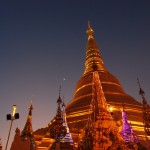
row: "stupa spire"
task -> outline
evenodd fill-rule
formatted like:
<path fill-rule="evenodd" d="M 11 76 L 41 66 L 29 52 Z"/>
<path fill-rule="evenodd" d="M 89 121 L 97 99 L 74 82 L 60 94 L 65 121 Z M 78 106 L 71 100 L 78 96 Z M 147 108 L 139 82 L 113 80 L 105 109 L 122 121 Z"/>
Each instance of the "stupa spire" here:
<path fill-rule="evenodd" d="M 145 93 L 141 87 L 139 80 L 137 78 L 137 82 L 138 84 L 140 89 L 139 90 L 139 95 L 141 96 L 143 105 L 143 118 L 144 128 L 146 135 L 150 136 L 150 107 L 148 103 L 147 102 L 146 98 L 145 97 Z"/>
<path fill-rule="evenodd" d="M 59 91 L 59 96 L 57 100 L 58 108 L 57 106 L 56 119 L 56 124 L 59 124 L 60 128 L 63 122 L 62 113 L 61 106 L 63 101 L 62 100 L 60 96 L 61 94 L 61 85 Z M 58 137 L 60 133 L 56 133 L 56 135 L 54 136 Z M 60 130 L 59 132 L 61 132 Z M 58 135 L 57 136 L 57 134 L 58 134 Z"/>
<path fill-rule="evenodd" d="M 56 115 L 54 119 L 54 124 L 53 128 L 50 129 L 50 134 L 52 138 L 56 140 L 56 142 L 59 141 L 60 143 L 59 139 L 63 138 L 65 134 L 66 133 L 62 131 L 63 123 L 62 108 L 61 110 L 62 104 L 62 100 L 60 95 L 61 93 L 61 85 L 59 91 L 59 96 L 57 100 L 57 106 L 58 104 L 57 108 Z"/>
<path fill-rule="evenodd" d="M 66 107 L 64 102 L 63 100 L 62 106 L 62 110 L 63 124 L 63 128 L 64 126 L 66 130 L 66 134 L 65 137 L 63 137 L 60 141 L 60 142 L 65 143 L 71 146 L 72 146 L 73 149 L 74 143 L 72 137 L 70 133 L 66 118 L 66 109 L 65 111 Z"/>
<path fill-rule="evenodd" d="M 11 146 L 10 150 L 17 150 L 22 149 L 22 147 L 30 148 L 29 147 L 29 142 L 27 142 L 24 144 L 25 143 L 21 140 L 20 135 L 20 129 L 17 127 L 15 131 L 15 134 L 14 139 Z"/>
<path fill-rule="evenodd" d="M 93 60 L 96 65 L 97 63 L 97 71 L 102 71 L 106 70 L 104 66 L 103 61 L 100 55 L 99 49 L 96 42 L 94 38 L 94 31 L 91 26 L 90 22 L 88 22 L 88 27 L 86 31 L 87 37 L 88 37 L 88 41 L 86 47 L 86 54 L 85 69 L 83 75 L 87 75 L 85 74 L 90 73 L 93 71 L 92 66 Z"/>
<path fill-rule="evenodd" d="M 136 150 L 138 150 L 139 141 L 129 122 L 128 121 L 126 113 L 123 107 L 122 114 L 122 119 L 123 125 L 122 123 L 122 128 L 121 132 L 120 132 L 122 136 L 125 141 L 125 143 L 129 149 Z"/>
<path fill-rule="evenodd" d="M 89 147 L 89 150 L 108 149 L 113 149 L 124 148 L 125 150 L 127 149 L 121 136 L 119 132 L 118 131 L 118 127 L 117 127 L 115 122 L 112 117 L 111 114 L 108 109 L 108 105 L 102 88 L 101 83 L 98 72 L 94 70 L 93 75 L 92 92 L 92 96 L 90 112 L 87 126 L 85 129 L 84 136 L 83 134 L 82 142 L 83 150 L 87 150 Z"/>
<path fill-rule="evenodd" d="M 128 121 L 126 113 L 123 107 L 122 114 L 122 121 L 123 123 L 121 133 L 122 136 L 125 141 L 126 144 L 130 145 L 130 144 L 134 146 L 138 146 L 136 145 L 139 141 L 132 128 L 129 122 Z"/>
<path fill-rule="evenodd" d="M 91 29 L 90 21 L 88 21 L 88 28 L 86 32 L 86 33 L 88 37 L 88 39 L 93 38 L 94 40 L 94 32 L 92 28 Z"/>
<path fill-rule="evenodd" d="M 57 101 L 58 106 L 57 109 L 56 115 L 54 119 L 54 122 L 52 127 L 50 127 L 50 135 L 54 140 L 55 138 L 55 141 L 51 147 L 51 149 L 64 149 L 62 148 L 72 150 L 74 149 L 74 144 L 70 133 L 69 130 L 67 123 L 66 116 L 65 105 L 64 100 L 63 102 L 60 96 L 60 92 L 61 88 L 60 87 L 59 93 L 59 97 Z"/>
<path fill-rule="evenodd" d="M 36 150 L 36 146 L 33 133 L 32 122 L 32 111 L 33 109 L 32 100 L 29 107 L 29 113 L 28 114 L 26 123 L 24 128 L 22 132 L 21 133 L 21 137 L 22 141 L 25 141 L 30 140 L 30 150 Z"/>

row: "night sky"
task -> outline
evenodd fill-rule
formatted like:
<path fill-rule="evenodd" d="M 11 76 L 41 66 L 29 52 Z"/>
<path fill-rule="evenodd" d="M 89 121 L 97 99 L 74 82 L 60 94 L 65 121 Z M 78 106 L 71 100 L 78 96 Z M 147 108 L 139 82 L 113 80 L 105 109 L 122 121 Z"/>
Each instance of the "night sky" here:
<path fill-rule="evenodd" d="M 85 54 L 87 40 L 86 31 L 89 19 L 95 32 L 95 39 L 97 43 L 102 50 L 100 52 L 106 67 L 111 73 L 117 77 L 126 92 L 135 98 L 140 102 L 140 97 L 138 94 L 137 78 L 139 78 L 143 89 L 146 93 L 146 98 L 150 104 L 150 28 L 150 0 L 123 0 L 114 1 L 110 0 L 103 1 L 99 0 L 65 0 L 61 1 L 43 0 L 23 1 L 13 0 L 15 1 L 0 2 L 0 137 L 2 140 L 3 148 L 5 148 L 8 131 L 10 125 L 10 121 L 6 121 L 6 114 L 12 113 L 12 105 L 17 104 L 17 111 L 20 115 L 20 119 L 14 121 L 9 144 L 11 144 L 14 136 L 16 127 L 22 130 L 25 124 L 28 112 L 28 107 L 32 98 L 33 104 L 33 131 L 46 126 L 56 114 L 56 102 L 59 95 L 59 86 L 62 85 L 62 90 L 61 95 L 67 104 L 72 99 L 76 83 L 80 78 L 84 70 Z"/>

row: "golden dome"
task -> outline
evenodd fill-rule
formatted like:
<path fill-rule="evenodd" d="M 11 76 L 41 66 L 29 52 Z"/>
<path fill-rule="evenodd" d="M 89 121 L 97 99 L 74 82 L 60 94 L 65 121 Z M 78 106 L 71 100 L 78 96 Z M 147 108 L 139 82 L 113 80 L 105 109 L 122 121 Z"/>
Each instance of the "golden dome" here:
<path fill-rule="evenodd" d="M 129 117 L 128 117 L 130 121 L 136 123 L 134 124 L 134 128 L 139 135 L 139 136 L 144 138 L 144 131 L 142 121 L 142 104 L 134 99 L 133 97 L 125 93 L 125 92 L 117 78 L 108 71 L 104 65 L 101 55 L 95 40 L 94 37 L 94 31 L 89 24 L 88 28 L 86 32 L 88 37 L 88 41 L 86 47 L 86 51 L 85 68 L 83 73 L 81 77 L 77 83 L 76 86 L 73 98 L 68 104 L 66 108 L 67 118 L 68 125 L 70 129 L 74 136 L 72 137 L 76 138 L 77 130 L 77 128 L 82 129 L 86 124 L 89 113 L 89 107 L 92 97 L 92 82 L 93 64 L 97 65 L 96 71 L 98 71 L 100 77 L 103 90 L 108 104 L 114 107 L 113 113 L 114 115 L 114 119 L 117 121 L 121 120 L 121 113 L 120 111 L 122 108 L 123 103 L 126 107 L 126 111 L 128 112 Z"/>

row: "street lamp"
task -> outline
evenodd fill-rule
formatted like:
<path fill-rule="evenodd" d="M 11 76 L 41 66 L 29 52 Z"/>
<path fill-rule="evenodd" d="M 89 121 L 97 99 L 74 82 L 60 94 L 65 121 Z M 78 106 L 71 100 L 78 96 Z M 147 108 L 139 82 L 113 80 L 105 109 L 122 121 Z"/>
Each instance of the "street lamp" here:
<path fill-rule="evenodd" d="M 11 130 L 13 122 L 15 119 L 19 119 L 19 113 L 16 113 L 17 106 L 15 105 L 13 105 L 13 110 L 12 114 L 7 114 L 6 118 L 8 119 L 6 120 L 11 120 L 10 128 L 9 131 L 6 145 L 5 150 L 7 150 L 7 148 L 9 140 Z"/>

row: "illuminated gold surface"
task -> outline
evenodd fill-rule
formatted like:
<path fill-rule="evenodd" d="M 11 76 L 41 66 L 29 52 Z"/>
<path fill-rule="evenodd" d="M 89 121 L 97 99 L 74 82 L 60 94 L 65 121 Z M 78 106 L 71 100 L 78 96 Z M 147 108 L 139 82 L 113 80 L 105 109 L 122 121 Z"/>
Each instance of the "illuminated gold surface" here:
<path fill-rule="evenodd" d="M 86 51 L 85 68 L 83 72 L 82 76 L 78 82 L 77 82 L 75 91 L 74 92 L 74 96 L 72 100 L 68 103 L 66 111 L 67 113 L 67 121 L 73 138 L 75 142 L 76 142 L 83 128 L 86 124 L 89 113 L 89 107 L 92 96 L 92 78 L 93 68 L 92 70 L 93 62 L 98 65 L 97 66 L 97 70 L 99 74 L 104 92 L 107 102 L 113 109 L 113 116 L 116 121 L 117 121 L 118 125 L 121 125 L 121 115 L 122 105 L 124 102 L 125 106 L 125 111 L 126 109 L 128 119 L 137 135 L 139 139 L 145 141 L 145 137 L 142 114 L 142 104 L 137 101 L 131 96 L 125 93 L 124 89 L 123 88 L 117 78 L 108 71 L 105 66 L 99 51 L 98 46 L 94 38 L 94 32 L 90 25 L 88 27 L 87 33 L 88 37 L 88 41 L 86 47 Z M 38 143 L 38 149 L 40 150 L 44 150 L 45 148 L 42 144 L 47 140 L 43 137 L 45 137 L 48 131 L 47 126 L 46 128 L 40 129 L 38 131 L 35 135 L 36 143 Z M 52 124 L 52 120 L 49 124 L 49 125 Z M 51 142 L 49 140 L 49 146 Z"/>
<path fill-rule="evenodd" d="M 104 65 L 104 63 L 100 54 L 98 47 L 94 38 L 94 32 L 92 28 L 88 27 L 87 33 L 88 37 L 88 43 L 87 41 L 86 51 L 85 68 L 81 78 L 80 79 L 76 84 L 76 88 L 74 92 L 74 96 L 72 100 L 68 103 L 66 113 L 67 111 L 67 120 L 71 131 L 75 134 L 77 130 L 74 130 L 77 128 L 82 129 L 85 125 L 88 117 L 89 111 L 89 106 L 92 96 L 92 81 L 93 63 L 97 65 L 97 70 L 99 74 L 106 99 L 108 103 L 113 109 L 114 119 L 117 121 L 121 121 L 121 112 L 123 103 L 124 103 L 128 118 L 133 126 L 133 128 L 140 140 L 143 137 L 138 135 L 143 135 L 144 137 L 143 121 L 142 114 L 142 104 L 134 99 L 133 97 L 125 93 L 125 92 L 121 85 L 115 76 L 114 76 L 110 73 L 109 72 Z M 75 137 L 77 136 L 72 136 Z"/>

